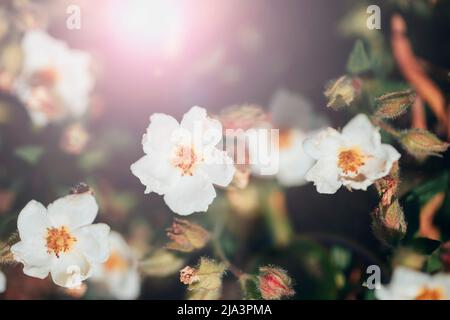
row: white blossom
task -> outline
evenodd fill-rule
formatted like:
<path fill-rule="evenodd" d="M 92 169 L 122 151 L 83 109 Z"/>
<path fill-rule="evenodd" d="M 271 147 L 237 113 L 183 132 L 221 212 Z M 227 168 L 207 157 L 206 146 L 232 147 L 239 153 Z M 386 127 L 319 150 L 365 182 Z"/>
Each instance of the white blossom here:
<path fill-rule="evenodd" d="M 24 59 L 22 71 L 15 84 L 15 90 L 19 98 L 25 105 L 33 122 L 38 126 L 44 126 L 51 122 L 70 117 L 80 118 L 86 111 L 90 103 L 90 95 L 95 83 L 91 68 L 91 57 L 83 51 L 71 49 L 63 42 L 52 37 L 42 30 L 30 30 L 23 36 L 22 47 Z"/>
<path fill-rule="evenodd" d="M 197 212 L 207 211 L 208 207 L 216 196 L 213 184 L 223 187 L 229 186 L 235 171 L 232 159 L 223 151 L 216 147 L 222 138 L 222 127 L 221 123 L 208 117 L 205 109 L 198 107 L 192 107 L 184 116 L 180 124 L 173 117 L 158 113 L 151 116 L 150 123 L 142 142 L 144 151 L 146 155 L 131 165 L 131 171 L 146 187 L 145 193 L 155 192 L 160 195 L 164 195 L 165 202 L 173 212 L 182 215 L 187 215 Z"/>
<path fill-rule="evenodd" d="M 39 202 L 31 200 L 19 214 L 17 225 L 20 238 L 20 241 L 11 247 L 15 260 L 22 263 L 24 274 L 44 280 L 50 272 L 53 281 L 58 285 L 69 288 L 78 287 L 83 281 L 91 276 L 93 265 L 105 262 L 109 256 L 109 247 L 108 238 L 110 227 L 104 224 L 92 224 L 97 214 L 98 206 L 93 196 L 86 193 L 70 195 L 56 200 L 46 208 Z"/>
<path fill-rule="evenodd" d="M 381 288 L 375 291 L 376 298 L 380 300 L 450 300 L 450 276 L 442 273 L 434 275 L 431 275 L 403 267 L 398 267 L 395 270 L 389 285 L 385 286 L 381 286 Z"/>
<path fill-rule="evenodd" d="M 348 123 L 341 132 L 331 128 L 322 131 L 313 137 L 308 139 L 304 143 L 304 149 L 316 162 L 306 175 L 306 180 L 314 182 L 319 193 L 334 194 L 341 186 L 345 186 L 350 189 L 365 190 L 378 179 L 387 175 L 390 171 L 394 163 L 399 160 L 400 154 L 396 149 L 389 145 L 381 143 L 381 136 L 379 132 L 379 128 L 374 127 L 366 115 L 359 114 Z"/>

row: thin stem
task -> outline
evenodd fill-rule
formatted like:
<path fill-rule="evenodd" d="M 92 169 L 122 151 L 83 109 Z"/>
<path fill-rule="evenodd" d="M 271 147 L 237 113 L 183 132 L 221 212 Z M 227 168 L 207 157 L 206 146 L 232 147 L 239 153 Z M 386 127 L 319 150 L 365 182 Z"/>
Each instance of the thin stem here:
<path fill-rule="evenodd" d="M 382 129 L 389 134 L 395 137 L 395 138 L 399 138 L 401 135 L 401 133 L 390 125 L 385 122 L 379 118 L 377 117 L 372 117 L 371 119 L 374 124 Z"/>

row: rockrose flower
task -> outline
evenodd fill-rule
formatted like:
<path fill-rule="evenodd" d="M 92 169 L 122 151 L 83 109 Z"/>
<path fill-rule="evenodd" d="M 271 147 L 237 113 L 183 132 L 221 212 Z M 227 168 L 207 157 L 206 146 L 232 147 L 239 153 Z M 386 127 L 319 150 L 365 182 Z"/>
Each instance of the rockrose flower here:
<path fill-rule="evenodd" d="M 20 241 L 11 247 L 15 260 L 22 263 L 24 273 L 29 276 L 44 279 L 51 273 L 52 280 L 58 285 L 69 288 L 77 287 L 90 276 L 94 264 L 105 262 L 109 256 L 109 245 L 108 238 L 110 227 L 104 224 L 92 224 L 97 214 L 98 206 L 94 197 L 89 193 L 69 195 L 56 200 L 46 208 L 39 202 L 31 200 L 20 213 L 17 223 Z"/>
<path fill-rule="evenodd" d="M 381 286 L 381 288 L 375 291 L 376 298 L 380 300 L 450 300 L 450 276 L 443 274 L 430 275 L 410 269 L 402 267 L 395 268 L 395 270 L 389 285 L 385 286 Z"/>
<path fill-rule="evenodd" d="M 350 189 L 365 190 L 378 179 L 387 175 L 390 171 L 394 163 L 399 160 L 400 154 L 396 149 L 389 145 L 381 143 L 381 136 L 379 132 L 379 128 L 374 127 L 366 115 L 360 114 L 354 118 L 343 128 L 342 132 L 329 128 L 308 139 L 304 143 L 305 152 L 316 160 L 315 165 L 310 169 L 306 175 L 306 180 L 314 182 L 319 193 L 332 194 L 336 192 L 341 186 L 345 186 Z"/>
<path fill-rule="evenodd" d="M 4 273 L 0 271 L 0 293 L 3 293 L 6 289 L 6 283 L 7 283 L 5 274 Z"/>
<path fill-rule="evenodd" d="M 15 90 L 19 98 L 25 105 L 34 124 L 38 126 L 44 126 L 53 121 L 57 121 L 67 117 L 81 117 L 86 111 L 90 102 L 90 93 L 94 86 L 95 81 L 91 71 L 91 59 L 89 55 L 81 51 L 68 48 L 65 43 L 53 38 L 42 30 L 31 30 L 26 33 L 22 41 L 22 47 L 24 58 L 22 72 L 19 76 L 15 85 Z"/>
<path fill-rule="evenodd" d="M 206 212 L 216 195 L 213 184 L 223 187 L 229 186 L 235 171 L 232 159 L 223 151 L 216 147 L 222 137 L 222 127 L 221 123 L 208 117 L 205 109 L 198 107 L 192 107 L 184 116 L 180 124 L 173 117 L 158 113 L 151 116 L 149 125 L 142 141 L 144 151 L 146 155 L 131 165 L 131 171 L 146 187 L 145 193 L 155 192 L 160 195 L 164 195 L 165 202 L 173 212 L 182 215 L 187 215 L 197 212 Z"/>

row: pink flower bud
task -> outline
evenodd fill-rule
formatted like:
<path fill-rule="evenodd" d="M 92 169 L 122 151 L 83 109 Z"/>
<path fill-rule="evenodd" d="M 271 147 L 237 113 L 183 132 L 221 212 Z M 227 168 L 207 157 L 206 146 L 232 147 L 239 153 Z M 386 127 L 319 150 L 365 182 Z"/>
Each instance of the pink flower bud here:
<path fill-rule="evenodd" d="M 260 267 L 260 273 L 258 277 L 259 283 L 259 288 L 263 299 L 268 300 L 278 300 L 284 297 L 288 297 L 292 296 L 296 293 L 292 288 L 292 280 L 283 269 L 277 267 L 271 266 Z"/>

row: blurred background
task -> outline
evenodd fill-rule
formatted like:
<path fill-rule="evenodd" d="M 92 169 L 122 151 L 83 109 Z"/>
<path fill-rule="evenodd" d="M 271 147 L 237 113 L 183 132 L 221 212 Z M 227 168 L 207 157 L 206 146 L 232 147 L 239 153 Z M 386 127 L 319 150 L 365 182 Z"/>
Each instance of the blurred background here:
<path fill-rule="evenodd" d="M 143 195 L 144 188 L 130 172 L 129 166 L 142 156 L 141 138 L 149 122 L 149 116 L 156 112 L 167 113 L 179 119 L 191 106 L 200 105 L 215 115 L 231 105 L 254 104 L 268 110 L 276 90 L 285 89 L 300 94 L 311 102 L 315 117 L 325 117 L 334 128 L 343 127 L 356 109 L 337 112 L 326 108 L 327 100 L 323 93 L 327 82 L 346 73 L 347 60 L 356 40 L 363 39 L 369 46 L 379 40 L 380 55 L 391 61 L 382 71 L 386 83 L 404 83 L 390 55 L 390 18 L 395 11 L 405 16 L 416 53 L 442 70 L 450 70 L 450 6 L 448 1 L 392 1 L 273 0 L 182 1 L 106 0 L 88 1 L 65 1 L 34 1 L 50 35 L 68 42 L 70 47 L 89 52 L 95 58 L 94 72 L 97 78 L 89 114 L 83 121 L 90 140 L 79 154 L 70 154 L 61 149 L 60 140 L 67 122 L 36 130 L 18 101 L 8 93 L 2 93 L 2 108 L 9 110 L 12 120 L 1 123 L 0 189 L 12 200 L 2 213 L 1 234 L 3 238 L 14 230 L 17 214 L 31 198 L 46 204 L 65 194 L 77 183 L 83 181 L 94 189 L 101 208 L 99 218 L 121 233 L 131 245 L 143 252 L 163 246 L 168 240 L 164 234 L 175 216 L 157 194 Z M 353 299 L 367 297 L 362 285 L 367 265 L 385 264 L 391 252 L 373 236 L 370 213 L 378 203 L 376 190 L 365 192 L 341 190 L 334 196 L 318 194 L 312 184 L 284 189 L 272 182 L 255 178 L 249 184 L 262 190 L 256 202 L 263 207 L 269 198 L 269 209 L 241 210 L 230 205 L 225 191 L 217 198 L 210 213 L 194 214 L 191 218 L 207 228 L 213 228 L 218 212 L 227 211 L 222 241 L 225 252 L 236 265 L 250 273 L 263 263 L 277 264 L 289 271 L 296 283 L 297 299 Z M 44 281 L 27 278 L 18 266 L 6 272 L 12 279 L 3 298 L 70 298 Z M 184 299 L 186 289 L 179 281 L 177 273 L 163 276 L 152 270 L 151 276 L 143 278 L 140 299 Z M 424 175 L 432 175 L 449 165 L 448 156 L 419 164 L 406 160 L 404 180 L 416 185 Z M 382 10 L 382 30 L 369 31 L 365 25 L 368 4 L 379 4 Z M 81 30 L 69 30 L 66 26 L 68 4 L 81 7 Z M 224 281 L 223 298 L 240 298 L 238 285 L 228 275 Z M 185 264 L 195 264 L 201 255 L 214 256 L 207 247 L 200 252 L 181 256 Z M 279 232 L 296 234 L 288 245 L 280 245 Z M 445 93 L 449 92 L 448 77 L 437 80 Z M 17 154 L 17 147 L 34 147 L 25 151 L 25 160 Z M 252 203 L 243 193 L 236 205 Z M 277 231 L 273 219 L 281 219 L 281 231 Z M 10 18 L 14 14 L 7 7 L 2 9 Z M 87 298 L 99 297 L 88 290 Z M 372 39 L 371 33 L 377 33 L 377 40 Z M 427 115 L 431 122 L 435 121 L 432 115 Z"/>

